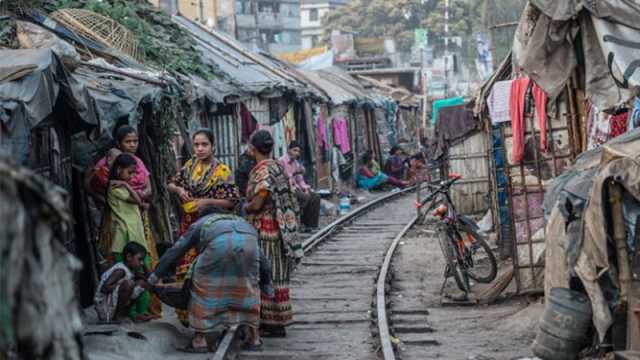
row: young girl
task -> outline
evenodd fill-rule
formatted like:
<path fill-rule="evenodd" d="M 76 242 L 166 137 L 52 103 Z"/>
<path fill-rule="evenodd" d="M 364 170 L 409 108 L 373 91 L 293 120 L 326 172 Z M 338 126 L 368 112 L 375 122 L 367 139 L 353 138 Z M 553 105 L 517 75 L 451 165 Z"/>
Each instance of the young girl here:
<path fill-rule="evenodd" d="M 107 202 L 112 215 L 112 226 L 111 233 L 112 239 L 111 252 L 116 262 L 123 262 L 123 250 L 126 244 L 133 242 L 140 244 L 147 251 L 144 260 L 144 266 L 147 270 L 152 264 L 148 253 L 141 213 L 141 208 L 147 206 L 129 182 L 136 174 L 136 159 L 128 153 L 122 153 L 116 157 L 111 168 L 107 193 Z M 150 294 L 146 290 L 138 299 L 135 305 L 131 307 L 129 314 L 134 321 L 144 321 L 149 320 L 150 316 L 147 312 L 149 308 Z"/>
<path fill-rule="evenodd" d="M 139 146 L 139 135 L 135 128 L 123 124 L 115 129 L 113 135 L 115 142 L 115 147 L 111 149 L 107 155 L 98 161 L 92 171 L 88 173 L 87 181 L 89 193 L 94 199 L 97 205 L 103 210 L 98 243 L 99 254 L 105 258 L 104 264 L 110 266 L 116 261 L 111 257 L 112 237 L 112 215 L 109 208 L 104 206 L 106 202 L 105 194 L 107 193 L 109 184 L 109 176 L 113 162 L 119 153 L 126 153 L 132 156 L 136 162 L 136 172 L 127 182 L 144 202 L 149 202 L 152 196 L 149 170 L 145 166 L 142 160 L 135 155 Z M 158 257 L 155 240 L 151 230 L 148 210 L 143 209 L 141 213 L 145 232 L 146 248 L 151 259 L 151 266 L 157 265 Z M 156 318 L 161 317 L 161 304 L 158 298 L 152 294 L 150 313 Z"/>

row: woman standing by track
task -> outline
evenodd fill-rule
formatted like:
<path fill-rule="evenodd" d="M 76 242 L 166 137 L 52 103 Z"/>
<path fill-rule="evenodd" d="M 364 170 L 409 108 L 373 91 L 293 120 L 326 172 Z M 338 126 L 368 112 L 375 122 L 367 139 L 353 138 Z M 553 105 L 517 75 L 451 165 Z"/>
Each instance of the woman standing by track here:
<path fill-rule="evenodd" d="M 247 204 L 245 208 L 248 221 L 257 229 L 260 246 L 265 254 L 272 262 L 272 274 L 275 293 L 271 299 L 263 295 L 261 301 L 261 327 L 265 336 L 280 337 L 286 336 L 285 327 L 292 321 L 292 310 L 290 300 L 289 285 L 291 265 L 303 256 L 302 246 L 298 238 L 298 225 L 297 221 L 298 208 L 297 203 L 289 185 L 289 180 L 281 163 L 272 159 L 271 153 L 275 142 L 269 132 L 262 130 L 255 133 L 251 139 L 251 150 L 256 159 L 257 163 L 250 175 L 247 193 Z"/>
<path fill-rule="evenodd" d="M 206 128 L 195 132 L 192 138 L 194 156 L 184 164 L 181 170 L 168 186 L 168 190 L 177 195 L 182 203 L 183 213 L 178 235 L 184 234 L 190 226 L 199 219 L 199 212 L 209 206 L 214 206 L 231 211 L 237 204 L 239 197 L 238 189 L 233 182 L 232 173 L 228 166 L 217 161 L 214 155 L 214 137 L 212 132 Z M 179 284 L 184 281 L 192 262 L 198 255 L 196 248 L 192 246 L 183 258 L 177 262 L 176 277 Z M 183 311 L 177 310 L 178 316 L 184 325 L 188 325 L 188 314 Z"/>

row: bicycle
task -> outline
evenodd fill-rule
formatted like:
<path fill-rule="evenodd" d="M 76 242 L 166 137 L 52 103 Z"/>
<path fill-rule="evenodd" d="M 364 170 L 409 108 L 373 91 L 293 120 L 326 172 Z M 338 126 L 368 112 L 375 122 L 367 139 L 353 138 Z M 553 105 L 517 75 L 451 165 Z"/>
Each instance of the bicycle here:
<path fill-rule="evenodd" d="M 439 219 L 437 231 L 439 243 L 447 264 L 445 272 L 445 278 L 454 277 L 457 287 L 467 295 L 470 291 L 470 279 L 480 283 L 490 283 L 497 277 L 497 265 L 496 258 L 483 236 L 479 233 L 479 229 L 476 223 L 466 216 L 458 214 L 451 199 L 450 189 L 453 184 L 462 178 L 459 174 L 450 174 L 448 180 L 443 181 L 438 185 L 427 184 L 430 193 L 421 204 L 431 203 L 421 217 L 425 218 L 429 210 L 433 209 L 432 215 Z M 419 203 L 417 206 L 422 207 Z"/>

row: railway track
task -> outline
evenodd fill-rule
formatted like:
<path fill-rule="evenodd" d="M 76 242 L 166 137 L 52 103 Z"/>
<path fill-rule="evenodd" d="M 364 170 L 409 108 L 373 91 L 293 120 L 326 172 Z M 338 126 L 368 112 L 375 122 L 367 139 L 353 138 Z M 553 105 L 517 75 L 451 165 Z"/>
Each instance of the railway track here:
<path fill-rule="evenodd" d="M 392 257 L 401 239 L 416 222 L 414 202 L 410 189 L 386 195 L 365 205 L 327 226 L 306 240 L 304 246 L 306 257 L 292 275 L 291 287 L 294 319 L 285 339 L 264 338 L 264 349 L 260 352 L 241 352 L 237 351 L 236 329 L 230 329 L 223 338 L 214 356 L 213 360 L 236 359 L 350 359 L 359 360 L 381 358 L 388 360 L 395 359 L 394 340 L 389 329 L 389 318 L 386 306 L 389 302 L 386 296 Z"/>

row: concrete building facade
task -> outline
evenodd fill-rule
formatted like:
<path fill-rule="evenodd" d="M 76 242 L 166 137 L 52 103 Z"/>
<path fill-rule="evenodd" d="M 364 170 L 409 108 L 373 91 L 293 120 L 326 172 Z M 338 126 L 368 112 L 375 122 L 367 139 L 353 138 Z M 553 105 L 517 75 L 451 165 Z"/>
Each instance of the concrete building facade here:
<path fill-rule="evenodd" d="M 178 13 L 187 18 L 203 25 L 223 31 L 245 44 L 251 46 L 256 45 L 275 54 L 300 50 L 301 44 L 300 0 L 150 0 L 151 3 L 171 13 Z"/>
<path fill-rule="evenodd" d="M 301 47 L 301 33 L 300 0 L 235 0 L 236 30 L 237 37 L 241 42 L 260 45 L 274 54 L 285 52 L 298 51 Z"/>
<path fill-rule="evenodd" d="M 322 19 L 330 12 L 335 10 L 340 7 L 348 4 L 350 0 L 301 0 L 301 8 L 300 12 L 301 24 L 302 49 L 310 49 L 318 46 L 323 34 Z"/>

